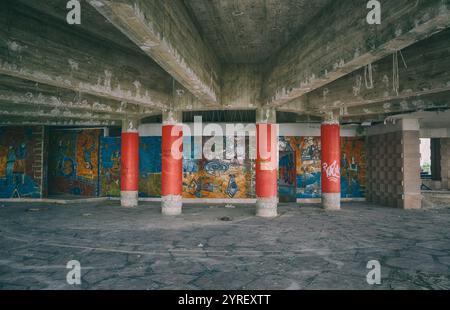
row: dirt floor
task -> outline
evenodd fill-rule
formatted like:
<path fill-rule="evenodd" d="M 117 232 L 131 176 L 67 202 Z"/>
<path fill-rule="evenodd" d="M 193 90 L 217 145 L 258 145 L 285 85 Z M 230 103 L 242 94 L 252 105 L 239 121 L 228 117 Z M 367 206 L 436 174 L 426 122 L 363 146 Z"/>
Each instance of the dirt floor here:
<path fill-rule="evenodd" d="M 254 217 L 254 206 L 238 206 L 226 209 L 223 205 L 184 205 L 184 215 L 172 218 L 162 216 L 157 203 L 142 203 L 137 209 L 123 209 L 116 200 L 96 203 L 57 205 L 41 203 L 0 203 L 0 289 L 317 289 L 450 289 L 450 207 L 429 210 L 407 211 L 359 203 L 344 203 L 340 212 L 326 212 L 316 205 L 302 206 L 291 204 L 280 205 L 278 218 L 271 220 Z M 366 280 L 367 264 L 371 260 L 378 260 L 381 265 L 381 285 L 369 285 Z M 65 267 L 70 260 L 79 260 L 81 267 L 81 285 L 69 285 L 65 279 L 69 270 Z"/>

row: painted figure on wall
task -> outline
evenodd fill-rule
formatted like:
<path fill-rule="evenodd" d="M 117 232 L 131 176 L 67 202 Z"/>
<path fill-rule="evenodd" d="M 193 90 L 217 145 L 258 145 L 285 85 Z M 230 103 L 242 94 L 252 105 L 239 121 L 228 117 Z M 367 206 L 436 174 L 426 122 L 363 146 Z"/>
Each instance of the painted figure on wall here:
<path fill-rule="evenodd" d="M 99 134 L 98 130 L 84 130 L 78 134 L 76 138 L 76 148 L 77 170 L 77 176 L 88 179 L 93 180 L 98 178 L 98 156 L 99 138 Z"/>
<path fill-rule="evenodd" d="M 282 136 L 279 138 L 280 153 L 285 152 L 294 151 L 296 155 L 295 163 L 297 172 L 296 178 L 297 184 L 297 198 L 301 199 L 312 198 L 321 198 L 321 141 L 320 137 L 286 137 Z M 356 137 L 343 137 L 341 140 L 341 169 L 340 173 L 341 185 L 341 195 L 345 198 L 359 198 L 364 197 L 365 187 L 365 165 L 364 138 Z M 285 177 L 284 172 L 283 162 L 280 161 L 280 177 Z"/>
<path fill-rule="evenodd" d="M 342 158 L 341 163 L 341 196 L 347 198 L 362 198 L 365 194 L 365 184 L 366 170 L 365 161 L 364 138 L 354 137 L 349 137 L 345 138 L 341 138 L 341 154 Z"/>
<path fill-rule="evenodd" d="M 101 130 L 97 129 L 88 129 L 84 130 L 54 130 L 50 132 L 49 147 L 49 158 L 48 171 L 49 195 L 62 195 L 66 194 L 89 197 L 96 197 L 99 193 L 99 142 Z"/>
<path fill-rule="evenodd" d="M 100 156 L 100 191 L 102 196 L 116 197 L 120 196 L 120 148 L 121 142 L 119 137 L 101 137 Z"/>
<path fill-rule="evenodd" d="M 229 139 L 233 143 L 238 144 L 234 139 L 224 138 L 224 146 L 222 159 L 207 160 L 206 158 L 198 159 L 193 158 L 198 150 L 191 150 L 191 154 L 184 153 L 183 166 L 183 198 L 202 198 L 221 199 L 234 198 L 238 199 L 247 198 L 252 198 L 254 194 L 251 188 L 252 177 L 252 164 L 247 155 L 246 158 L 238 158 L 236 151 L 232 159 L 226 159 L 226 155 Z M 249 138 L 245 142 L 247 152 L 241 152 L 248 155 L 249 145 Z M 187 143 L 192 142 L 192 137 L 185 137 L 183 141 Z M 212 137 L 202 137 L 203 145 Z M 191 148 L 186 147 L 185 150 Z"/>
<path fill-rule="evenodd" d="M 42 129 L 37 127 L 0 127 L 0 197 L 5 198 L 19 198 L 24 197 L 39 198 L 41 194 L 40 180 L 35 179 L 35 168 L 33 165 L 35 158 L 34 151 L 37 147 L 38 142 L 32 132 Z"/>

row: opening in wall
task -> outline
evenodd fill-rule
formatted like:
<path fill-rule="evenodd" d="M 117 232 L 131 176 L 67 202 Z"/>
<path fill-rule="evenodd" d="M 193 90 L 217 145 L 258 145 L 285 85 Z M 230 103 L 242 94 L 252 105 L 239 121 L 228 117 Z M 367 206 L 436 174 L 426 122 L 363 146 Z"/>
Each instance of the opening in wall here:
<path fill-rule="evenodd" d="M 441 181 L 441 146 L 440 139 L 438 138 L 429 139 L 431 140 L 431 157 L 431 177 L 433 181 Z"/>
<path fill-rule="evenodd" d="M 431 139 L 427 138 L 423 139 L 420 139 L 420 151 L 421 157 L 420 161 L 421 173 L 421 178 L 424 179 L 431 179 Z"/>

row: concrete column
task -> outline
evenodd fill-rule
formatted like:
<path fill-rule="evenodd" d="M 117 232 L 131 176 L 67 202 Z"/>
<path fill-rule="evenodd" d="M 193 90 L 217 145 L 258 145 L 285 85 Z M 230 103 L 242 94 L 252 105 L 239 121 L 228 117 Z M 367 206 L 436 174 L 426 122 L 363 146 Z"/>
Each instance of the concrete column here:
<path fill-rule="evenodd" d="M 161 185 L 162 207 L 162 213 L 166 215 L 180 215 L 182 212 L 182 141 L 183 133 L 181 124 L 182 118 L 182 113 L 179 111 L 168 111 L 163 113 L 162 140 L 162 170 Z"/>
<path fill-rule="evenodd" d="M 440 163 L 441 169 L 441 179 L 442 189 L 450 190 L 450 138 L 441 138 L 441 165 Z"/>
<path fill-rule="evenodd" d="M 121 141 L 121 205 L 125 207 L 136 207 L 138 204 L 138 195 L 139 173 L 139 145 L 138 122 L 137 120 L 132 120 L 128 119 L 123 121 Z"/>
<path fill-rule="evenodd" d="M 420 176 L 420 125 L 417 119 L 393 119 L 385 124 L 381 124 L 368 128 L 367 153 L 367 189 L 366 193 L 368 201 L 377 204 L 407 209 L 417 209 L 421 208 L 421 202 L 422 198 L 420 188 L 421 183 Z"/>
<path fill-rule="evenodd" d="M 321 130 L 321 148 L 322 152 L 321 161 L 322 172 L 321 176 L 322 192 L 322 205 L 325 210 L 340 210 L 341 191 L 340 174 L 340 128 L 339 121 L 335 120 L 329 120 L 322 123 Z"/>
<path fill-rule="evenodd" d="M 256 141 L 257 145 L 256 164 L 256 187 L 257 207 L 256 214 L 261 217 L 272 218 L 277 216 L 278 190 L 277 182 L 278 160 L 278 124 L 276 124 L 276 111 L 273 109 L 264 109 L 257 110 Z"/>

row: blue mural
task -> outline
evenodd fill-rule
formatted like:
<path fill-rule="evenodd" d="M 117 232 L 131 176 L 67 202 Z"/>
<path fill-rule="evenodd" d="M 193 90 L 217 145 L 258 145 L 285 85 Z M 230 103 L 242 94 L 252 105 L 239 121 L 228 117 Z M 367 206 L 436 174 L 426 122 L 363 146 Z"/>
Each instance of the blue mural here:
<path fill-rule="evenodd" d="M 121 139 L 118 137 L 101 137 L 100 144 L 100 188 L 101 196 L 105 196 L 116 197 L 120 196 L 120 169 Z"/>
<path fill-rule="evenodd" d="M 159 173 L 161 172 L 161 137 L 140 137 L 139 154 L 139 168 L 140 176 L 145 178 L 148 174 Z"/>
<path fill-rule="evenodd" d="M 50 132 L 49 147 L 48 172 L 49 195 L 72 195 L 90 197 L 95 197 L 99 195 L 99 145 L 101 130 L 97 129 L 89 129 L 83 130 L 54 130 Z"/>
<path fill-rule="evenodd" d="M 34 170 L 33 164 L 36 159 L 34 157 L 34 151 L 37 147 L 37 143 L 43 143 L 43 141 L 38 141 L 33 135 L 33 131 L 38 129 L 34 127 L 0 127 L 0 198 L 41 198 L 41 188 L 34 176 L 42 172 Z"/>
<path fill-rule="evenodd" d="M 161 145 L 162 141 L 162 136 L 149 136 L 145 137 L 140 137 L 139 156 L 139 197 L 160 197 L 161 183 L 161 157 L 162 149 Z"/>

